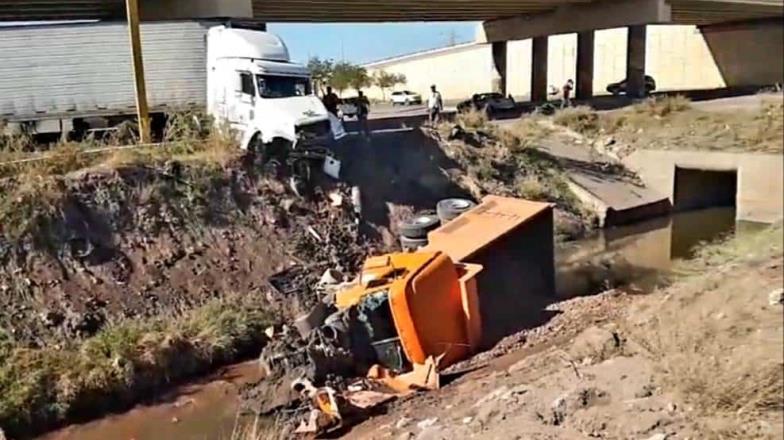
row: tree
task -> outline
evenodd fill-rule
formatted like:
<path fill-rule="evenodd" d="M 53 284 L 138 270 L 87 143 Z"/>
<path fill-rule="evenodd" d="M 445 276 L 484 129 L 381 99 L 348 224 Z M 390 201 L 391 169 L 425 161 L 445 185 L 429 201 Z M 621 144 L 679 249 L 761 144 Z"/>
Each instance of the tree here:
<path fill-rule="evenodd" d="M 374 83 L 382 90 L 383 99 L 386 100 L 386 93 L 387 89 L 393 88 L 399 84 L 405 84 L 407 81 L 405 75 L 401 74 L 390 73 L 383 70 L 376 72 L 373 78 Z"/>
<path fill-rule="evenodd" d="M 352 70 L 351 79 L 349 83 L 351 87 L 358 91 L 364 88 L 369 87 L 373 83 L 372 79 L 368 74 L 367 70 L 361 66 L 352 66 Z"/>
<path fill-rule="evenodd" d="M 343 91 L 349 88 L 352 84 L 352 79 L 355 72 L 354 67 L 351 63 L 343 61 L 334 64 L 331 78 L 329 83 L 341 96 Z"/>
<path fill-rule="evenodd" d="M 324 87 L 329 84 L 334 73 L 334 62 L 328 59 L 322 60 L 318 57 L 312 57 L 308 62 L 307 66 L 310 72 L 315 88 L 320 91 L 322 95 L 325 93 Z"/>
<path fill-rule="evenodd" d="M 358 91 L 373 84 L 371 78 L 364 67 L 353 64 L 349 62 L 342 61 L 334 64 L 333 73 L 330 82 L 331 86 L 341 94 L 345 90 L 352 87 Z"/>

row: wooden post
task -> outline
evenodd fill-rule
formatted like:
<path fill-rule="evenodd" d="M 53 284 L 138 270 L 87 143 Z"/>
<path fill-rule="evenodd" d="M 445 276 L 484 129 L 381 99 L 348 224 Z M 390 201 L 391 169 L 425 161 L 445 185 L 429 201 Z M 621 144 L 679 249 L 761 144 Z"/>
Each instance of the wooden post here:
<path fill-rule="evenodd" d="M 138 122 L 140 138 L 140 143 L 150 143 L 150 123 L 143 63 L 142 49 L 140 32 L 138 0 L 126 0 L 127 17 L 132 54 L 134 73 L 136 101 Z"/>

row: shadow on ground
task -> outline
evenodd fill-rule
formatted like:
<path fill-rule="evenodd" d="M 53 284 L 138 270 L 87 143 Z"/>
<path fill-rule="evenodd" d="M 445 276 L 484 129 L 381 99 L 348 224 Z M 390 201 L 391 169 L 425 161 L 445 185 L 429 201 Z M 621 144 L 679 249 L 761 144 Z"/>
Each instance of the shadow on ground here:
<path fill-rule="evenodd" d="M 471 198 L 467 192 L 450 180 L 447 170 L 460 168 L 458 164 L 446 156 L 436 141 L 425 135 L 421 130 L 416 129 L 408 131 L 376 133 L 368 140 L 358 136 L 353 136 L 342 141 L 335 149 L 342 162 L 342 180 L 353 186 L 359 186 L 362 194 L 362 214 L 364 220 L 378 226 L 390 227 L 395 219 L 390 217 L 390 206 L 397 205 L 409 207 L 415 211 L 434 210 L 438 201 L 445 198 L 454 197 Z"/>

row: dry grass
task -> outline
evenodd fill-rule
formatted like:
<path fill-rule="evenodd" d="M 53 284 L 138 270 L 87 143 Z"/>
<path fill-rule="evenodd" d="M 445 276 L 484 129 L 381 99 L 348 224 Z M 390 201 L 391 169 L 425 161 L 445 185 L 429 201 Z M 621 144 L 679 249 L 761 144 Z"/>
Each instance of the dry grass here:
<path fill-rule="evenodd" d="M 122 408 L 169 382 L 175 382 L 207 370 L 211 366 L 232 361 L 249 351 L 260 348 L 263 328 L 269 324 L 270 318 L 263 310 L 263 304 L 248 295 L 230 295 L 177 315 L 142 321 L 125 321 L 112 324 L 93 337 L 65 348 L 47 347 L 36 349 L 15 348 L 7 336 L 0 335 L 0 425 L 11 435 L 27 434 L 72 418 Z"/>
<path fill-rule="evenodd" d="M 231 435 L 228 440 L 283 440 L 288 438 L 283 432 L 283 426 L 275 420 L 269 419 L 263 419 L 256 417 L 252 423 L 241 423 L 238 421 L 235 425 Z"/>
<path fill-rule="evenodd" d="M 561 165 L 551 157 L 541 153 L 535 147 L 552 131 L 532 118 L 525 118 L 510 126 L 500 127 L 487 123 L 471 129 L 462 125 L 470 133 L 483 133 L 481 148 L 477 148 L 460 141 L 446 142 L 442 147 L 447 155 L 461 165 L 465 171 L 458 183 L 471 193 L 474 198 L 480 199 L 487 194 L 505 195 L 555 203 L 563 210 L 576 215 L 590 224 L 591 217 L 571 190 Z M 452 124 L 442 124 L 439 128 L 442 139 L 448 137 Z"/>
<path fill-rule="evenodd" d="M 665 95 L 663 96 L 651 97 L 633 106 L 632 110 L 637 113 L 653 117 L 662 117 L 691 109 L 691 101 L 686 97 L 682 95 Z"/>
<path fill-rule="evenodd" d="M 552 133 L 552 130 L 540 123 L 538 118 L 533 116 L 518 120 L 513 123 L 506 126 L 497 128 L 495 133 L 501 143 L 510 151 L 515 152 L 528 148 L 536 147 L 542 140 Z"/>
<path fill-rule="evenodd" d="M 555 124 L 566 127 L 578 133 L 588 135 L 597 134 L 601 128 L 599 116 L 594 110 L 586 106 L 579 106 L 575 107 L 570 107 L 560 110 L 554 115 L 553 120 Z"/>
<path fill-rule="evenodd" d="M 212 119 L 199 113 L 191 112 L 181 112 L 170 114 L 164 133 L 163 145 L 152 147 L 114 148 L 136 144 L 137 138 L 135 124 L 123 124 L 105 140 L 87 139 L 81 143 L 69 142 L 56 144 L 47 151 L 29 152 L 31 146 L 29 140 L 14 140 L 12 144 L 4 146 L 0 144 L 0 163 L 28 159 L 36 159 L 8 165 L 0 165 L 0 177 L 18 177 L 23 180 L 32 176 L 60 176 L 95 166 L 118 167 L 149 165 L 158 165 L 170 160 L 185 162 L 198 162 L 204 165 L 224 166 L 241 154 L 229 130 L 215 128 Z"/>
<path fill-rule="evenodd" d="M 784 149 L 784 105 L 780 102 L 761 104 L 758 110 L 751 110 L 727 112 L 702 110 L 685 106 L 687 102 L 675 98 L 661 99 L 654 101 L 647 101 L 630 110 L 601 115 L 601 134 L 613 136 L 619 144 L 626 145 L 630 148 L 698 150 L 715 151 L 735 151 L 781 153 Z"/>
<path fill-rule="evenodd" d="M 704 417 L 724 419 L 736 428 L 746 423 L 755 421 L 771 412 L 781 413 L 784 409 L 784 336 L 784 321 L 779 306 L 768 306 L 768 292 L 782 286 L 781 266 L 783 245 L 782 226 L 778 224 L 760 233 L 744 236 L 704 247 L 695 260 L 680 264 L 678 281 L 664 292 L 664 298 L 658 295 L 649 298 L 649 319 L 627 330 L 632 337 L 649 351 L 659 366 L 662 383 L 680 395 Z M 719 426 L 706 431 L 707 438 L 755 438 L 744 431 Z"/>
<path fill-rule="evenodd" d="M 458 113 L 455 118 L 455 122 L 467 129 L 473 129 L 486 128 L 489 121 L 486 113 L 475 109 L 472 109 L 468 111 Z"/>

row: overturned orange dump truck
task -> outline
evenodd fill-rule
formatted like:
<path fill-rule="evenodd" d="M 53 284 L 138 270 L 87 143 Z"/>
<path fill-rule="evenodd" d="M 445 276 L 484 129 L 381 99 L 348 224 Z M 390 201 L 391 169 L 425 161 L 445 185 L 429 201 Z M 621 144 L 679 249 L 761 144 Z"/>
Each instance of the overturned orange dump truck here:
<path fill-rule="evenodd" d="M 493 345 L 501 338 L 526 327 L 539 311 L 531 306 L 531 298 L 553 295 L 555 288 L 553 225 L 553 209 L 551 204 L 488 195 L 476 207 L 428 234 L 429 245 L 413 253 L 396 253 L 368 258 L 356 284 L 336 294 L 337 309 L 354 311 L 353 319 L 365 325 L 367 342 L 373 349 L 376 363 L 369 371 L 369 375 L 400 391 L 409 388 L 435 388 L 439 386 L 438 371 Z"/>

